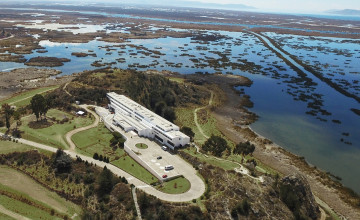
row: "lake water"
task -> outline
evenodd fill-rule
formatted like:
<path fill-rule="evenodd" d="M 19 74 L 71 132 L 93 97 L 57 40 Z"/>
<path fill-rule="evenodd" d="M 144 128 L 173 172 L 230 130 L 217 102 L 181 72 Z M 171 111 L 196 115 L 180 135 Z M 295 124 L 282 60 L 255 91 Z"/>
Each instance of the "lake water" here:
<path fill-rule="evenodd" d="M 309 73 L 308 80 L 301 77 L 272 52 L 263 45 L 254 35 L 247 33 L 225 32 L 209 32 L 209 33 L 221 34 L 220 40 L 207 43 L 189 38 L 165 38 L 141 40 L 131 40 L 126 43 L 108 43 L 97 40 L 86 43 L 77 44 L 69 43 L 55 43 L 48 41 L 41 41 L 40 45 L 44 46 L 48 52 L 44 54 L 35 52 L 24 56 L 28 59 L 38 56 L 53 56 L 70 58 L 72 62 L 64 63 L 64 66 L 54 68 L 62 71 L 64 75 L 87 70 L 96 69 L 91 64 L 95 61 L 106 66 L 144 70 L 150 69 L 175 71 L 184 74 L 199 72 L 236 74 L 248 77 L 254 81 L 253 85 L 245 90 L 255 104 L 251 110 L 261 117 L 251 127 L 257 132 L 273 141 L 291 152 L 305 157 L 308 162 L 343 178 L 344 184 L 360 193 L 360 126 L 360 117 L 351 112 L 351 108 L 360 109 L 360 103 L 339 93 Z M 346 81 L 351 84 L 350 92 L 357 93 L 358 89 L 354 80 L 359 79 L 359 74 L 353 73 L 359 70 L 358 53 L 360 45 L 351 41 L 347 42 L 336 39 L 311 38 L 265 33 L 276 41 L 283 41 L 283 49 L 312 65 L 318 64 L 325 65 L 330 62 L 330 66 L 324 70 L 324 74 L 334 74 L 340 69 L 345 74 L 337 74 L 333 77 L 336 82 Z M 0 70 L 4 71 L 25 66 L 19 63 L 3 62 L 0 66 Z M 72 52 L 89 52 L 97 55 L 79 58 L 71 55 Z M 331 52 L 331 47 L 347 52 L 343 54 Z M 315 50 L 312 46 L 317 46 L 328 49 L 320 50 Z M 297 42 L 301 42 L 301 48 L 296 48 Z"/>

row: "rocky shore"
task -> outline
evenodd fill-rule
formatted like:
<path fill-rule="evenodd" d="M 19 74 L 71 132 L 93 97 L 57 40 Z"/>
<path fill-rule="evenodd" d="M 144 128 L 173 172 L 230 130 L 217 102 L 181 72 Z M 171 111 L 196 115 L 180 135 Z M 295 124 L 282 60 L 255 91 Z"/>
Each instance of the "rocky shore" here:
<path fill-rule="evenodd" d="M 49 86 L 62 84 L 72 80 L 75 76 L 53 77 L 61 73 L 61 71 L 50 69 L 25 68 L 21 69 L 16 69 L 9 72 L 0 72 L 0 100 L 7 98 L 12 95 L 18 92 L 30 89 Z"/>

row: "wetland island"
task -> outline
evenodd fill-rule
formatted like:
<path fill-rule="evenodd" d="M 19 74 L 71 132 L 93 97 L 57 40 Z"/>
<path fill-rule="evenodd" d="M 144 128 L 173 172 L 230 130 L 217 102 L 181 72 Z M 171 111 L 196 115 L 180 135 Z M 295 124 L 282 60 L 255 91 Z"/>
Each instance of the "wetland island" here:
<path fill-rule="evenodd" d="M 360 219 L 360 18 L 355 15 L 337 14 L 340 9 L 344 14 L 351 9 L 339 8 L 332 14 L 298 14 L 261 11 L 262 7 L 237 4 L 224 4 L 177 1 L 164 5 L 154 0 L 143 4 L 140 0 L 126 4 L 113 1 L 74 3 L 66 1 L 43 1 L 29 2 L 1 1 L 0 9 L 0 219 L 296 219 Z"/>

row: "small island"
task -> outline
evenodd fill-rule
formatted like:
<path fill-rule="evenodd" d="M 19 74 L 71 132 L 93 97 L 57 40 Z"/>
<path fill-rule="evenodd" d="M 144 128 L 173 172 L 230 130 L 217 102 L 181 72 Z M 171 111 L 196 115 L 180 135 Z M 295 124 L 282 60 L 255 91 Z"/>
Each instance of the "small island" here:
<path fill-rule="evenodd" d="M 34 57 L 25 62 L 25 65 L 30 66 L 50 67 L 54 67 L 63 66 L 64 64 L 64 62 L 70 62 L 71 60 L 66 58 L 48 57 L 43 57 L 37 56 L 39 57 Z"/>

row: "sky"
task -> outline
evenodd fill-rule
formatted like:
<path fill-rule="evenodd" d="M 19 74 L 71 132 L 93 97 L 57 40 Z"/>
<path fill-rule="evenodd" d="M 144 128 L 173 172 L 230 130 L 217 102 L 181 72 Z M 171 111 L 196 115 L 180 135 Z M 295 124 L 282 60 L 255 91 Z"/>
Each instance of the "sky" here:
<path fill-rule="evenodd" d="M 321 12 L 334 9 L 355 9 L 360 10 L 360 0 L 195 0 L 200 2 L 209 3 L 232 4 L 242 4 L 255 7 L 255 8 L 266 11 L 289 12 L 309 12 L 307 13 L 316 12 Z M 185 0 L 188 1 L 193 1 L 191 0 Z"/>
<path fill-rule="evenodd" d="M 172 3 L 180 2 L 180 6 L 185 1 L 189 1 L 206 3 L 229 4 L 241 4 L 254 7 L 258 10 L 255 11 L 275 12 L 290 13 L 319 13 L 331 10 L 351 9 L 360 10 L 360 0 L 169 0 L 104 0 L 79 0 L 75 1 L 65 0 L 43 0 L 41 1 L 54 2 L 69 2 L 78 3 L 83 2 L 117 3 L 148 3 L 148 4 L 153 2 L 157 4 L 166 5 L 175 5 Z M 0 0 L 1 1 L 11 1 L 9 0 Z M 24 0 L 16 0 L 19 1 L 26 1 Z"/>

